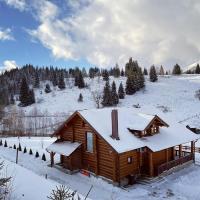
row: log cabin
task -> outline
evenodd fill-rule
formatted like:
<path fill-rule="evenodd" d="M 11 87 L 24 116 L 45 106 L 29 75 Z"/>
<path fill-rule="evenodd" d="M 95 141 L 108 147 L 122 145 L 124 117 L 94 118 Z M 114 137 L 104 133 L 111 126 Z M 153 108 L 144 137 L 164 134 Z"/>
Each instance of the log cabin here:
<path fill-rule="evenodd" d="M 52 134 L 58 138 L 54 143 L 50 145 L 47 149 L 51 157 L 51 166 L 54 166 L 54 154 L 60 154 L 60 161 L 59 165 L 71 172 L 75 172 L 79 171 L 101 177 L 118 185 L 133 184 L 139 177 L 154 177 L 160 175 L 165 171 L 183 164 L 187 162 L 193 162 L 195 158 L 194 154 L 195 142 L 199 137 L 184 126 L 180 124 L 176 123 L 169 124 L 156 115 L 152 115 L 140 113 L 135 113 L 134 108 L 118 108 L 114 109 L 108 108 L 103 109 L 96 109 L 76 111 Z M 191 152 L 186 152 L 182 150 L 182 144 L 191 143 Z"/>

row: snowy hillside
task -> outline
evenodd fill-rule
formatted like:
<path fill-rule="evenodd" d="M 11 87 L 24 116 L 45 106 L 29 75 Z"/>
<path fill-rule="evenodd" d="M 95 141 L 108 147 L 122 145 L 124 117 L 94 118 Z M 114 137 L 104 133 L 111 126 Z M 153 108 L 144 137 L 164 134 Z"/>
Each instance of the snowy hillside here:
<path fill-rule="evenodd" d="M 196 69 L 197 64 L 199 64 L 200 62 L 200 60 L 187 66 L 183 68 L 183 72 L 186 72 L 190 70 L 192 71 Z"/>
<path fill-rule="evenodd" d="M 199 121 L 200 115 L 200 101 L 194 97 L 196 90 L 200 89 L 200 75 L 182 75 L 180 76 L 169 76 L 159 77 L 158 81 L 154 83 L 148 81 L 148 77 L 146 77 L 146 87 L 142 90 L 133 95 L 126 95 L 124 100 L 120 100 L 119 107 L 133 107 L 138 104 L 140 108 L 135 108 L 136 112 L 142 112 L 152 114 L 156 114 L 161 116 L 167 120 L 173 120 L 180 122 L 184 124 L 193 126 L 200 127 Z M 79 89 L 69 84 L 65 90 L 54 89 L 51 93 L 47 94 L 41 89 L 36 91 L 36 99 L 37 103 L 27 107 L 21 108 L 25 111 L 26 115 L 36 108 L 42 113 L 46 112 L 53 116 L 58 121 L 63 121 L 68 115 L 76 110 L 88 109 L 96 107 L 93 96 L 93 92 L 102 92 L 105 82 L 96 78 L 94 79 L 86 79 L 85 81 L 87 82 L 88 88 L 83 89 Z M 115 80 L 117 88 L 122 81 L 125 87 L 126 78 L 115 78 L 111 77 L 109 81 Z M 83 97 L 83 102 L 78 102 L 77 100 L 80 93 L 82 93 Z M 11 107 L 10 109 L 12 110 L 15 108 Z"/>

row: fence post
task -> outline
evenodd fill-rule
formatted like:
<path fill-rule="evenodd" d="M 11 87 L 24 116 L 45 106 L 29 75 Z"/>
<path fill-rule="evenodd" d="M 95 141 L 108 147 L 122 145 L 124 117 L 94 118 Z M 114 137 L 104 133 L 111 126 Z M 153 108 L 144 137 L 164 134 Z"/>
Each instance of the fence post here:
<path fill-rule="evenodd" d="M 16 165 L 18 162 L 18 156 L 19 148 L 17 146 L 16 157 Z"/>

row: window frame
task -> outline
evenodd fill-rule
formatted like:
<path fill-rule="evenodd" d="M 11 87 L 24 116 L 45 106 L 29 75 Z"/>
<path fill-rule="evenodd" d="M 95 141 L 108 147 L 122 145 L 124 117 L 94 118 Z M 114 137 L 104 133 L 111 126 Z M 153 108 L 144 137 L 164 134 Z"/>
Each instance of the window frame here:
<path fill-rule="evenodd" d="M 94 137 L 92 132 L 88 131 L 86 131 L 85 134 L 86 148 L 86 152 L 90 153 L 94 153 Z M 91 142 L 91 147 L 89 147 L 91 149 L 87 149 L 89 148 L 87 147 L 90 146 L 90 145 L 88 145 L 88 137 L 89 133 L 91 135 L 91 139 L 90 140 L 92 143 Z"/>
<path fill-rule="evenodd" d="M 133 162 L 133 156 L 129 156 L 128 158 L 127 156 L 127 164 L 132 164 Z"/>

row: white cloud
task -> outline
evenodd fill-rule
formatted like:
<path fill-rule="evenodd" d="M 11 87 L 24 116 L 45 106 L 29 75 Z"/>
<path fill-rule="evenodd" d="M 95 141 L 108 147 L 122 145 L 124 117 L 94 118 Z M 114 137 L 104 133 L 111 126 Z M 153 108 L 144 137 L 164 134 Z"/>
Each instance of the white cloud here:
<path fill-rule="evenodd" d="M 13 69 L 16 69 L 18 66 L 16 62 L 17 61 L 11 60 L 6 60 L 3 62 L 3 66 L 0 67 L 0 72 L 9 71 Z"/>
<path fill-rule="evenodd" d="M 8 40 L 14 40 L 14 39 L 11 33 L 11 29 L 7 28 L 8 29 L 4 29 L 0 28 L 0 41 L 3 40 L 1 41 Z"/>
<path fill-rule="evenodd" d="M 6 3 L 8 3 L 6 4 L 20 10 L 21 11 L 25 10 L 26 8 L 26 0 L 2 0 Z"/>
<path fill-rule="evenodd" d="M 121 0 L 117 1 L 103 0 L 85 1 L 88 5 L 83 7 L 84 1 L 68 1 L 69 10 L 73 11 L 72 15 L 62 13 L 62 8 L 48 1 L 41 0 L 34 4 L 40 25 L 34 30 L 29 30 L 31 36 L 41 42 L 46 48 L 50 49 L 55 58 L 74 59 L 84 58 L 94 64 L 101 66 L 112 66 L 117 62 L 123 65 L 131 55 L 134 59 L 138 59 L 141 64 L 148 66 L 153 64 L 170 66 L 176 62 L 183 64 L 187 64 L 200 59 L 200 28 L 199 24 L 200 12 L 200 4 L 198 0 L 169 0 L 163 1 L 151 0 Z"/>

